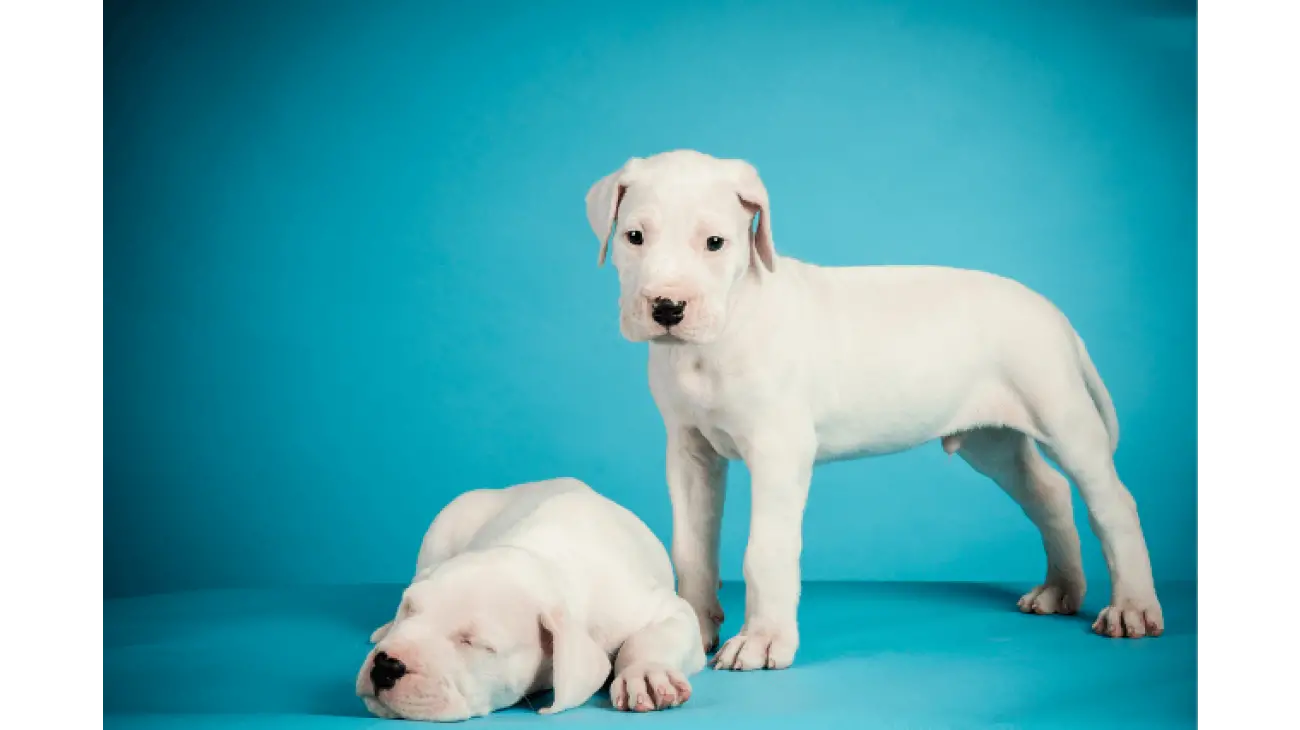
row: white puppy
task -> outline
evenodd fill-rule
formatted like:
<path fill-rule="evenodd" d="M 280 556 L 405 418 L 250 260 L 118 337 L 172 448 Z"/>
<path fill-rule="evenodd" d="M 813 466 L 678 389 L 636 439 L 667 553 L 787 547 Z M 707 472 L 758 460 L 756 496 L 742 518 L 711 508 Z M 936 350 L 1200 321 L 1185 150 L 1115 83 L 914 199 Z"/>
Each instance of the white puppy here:
<path fill-rule="evenodd" d="M 670 708 L 689 700 L 691 689 L 687 677 L 703 667 L 705 659 L 696 618 L 689 604 L 675 594 L 672 567 L 665 549 L 640 519 L 575 479 L 561 478 L 497 489 L 471 491 L 460 496 L 439 512 L 423 541 L 413 582 L 405 591 L 394 620 L 377 630 L 356 682 L 357 692 L 372 713 L 382 717 L 442 721 L 462 720 L 513 705 L 531 693 L 554 688 L 554 702 L 541 713 L 553 713 L 583 704 L 615 673 L 609 694 L 616 709 L 639 711 Z"/>
<path fill-rule="evenodd" d="M 1012 280 L 981 272 L 929 266 L 820 267 L 776 255 L 768 193 L 752 165 L 685 150 L 632 159 L 593 186 L 586 197 L 589 222 L 600 242 L 599 264 L 610 251 L 620 280 L 620 326 L 625 339 L 649 342 L 649 384 L 667 430 L 667 480 L 674 511 L 672 551 L 681 593 L 696 609 L 706 645 L 714 644 L 723 614 L 717 599 L 719 525 L 724 499 L 725 460 L 743 459 L 752 476 L 752 514 L 743 570 L 747 586 L 746 619 L 741 631 L 718 651 L 714 666 L 736 669 L 790 666 L 798 645 L 796 613 L 800 590 L 801 524 L 814 463 L 898 452 L 936 439 L 1003 487 L 1040 530 L 1047 556 L 1046 580 L 1019 601 L 1022 611 L 1071 614 L 1081 605 L 1085 583 L 1068 482 L 1035 449 L 1039 443 L 1078 485 L 1103 548 L 1113 584 L 1111 600 L 1093 627 L 1111 637 L 1158 635 L 1164 628 L 1137 510 L 1112 463 L 1119 430 L 1110 397 L 1072 325 L 1048 300 Z"/>

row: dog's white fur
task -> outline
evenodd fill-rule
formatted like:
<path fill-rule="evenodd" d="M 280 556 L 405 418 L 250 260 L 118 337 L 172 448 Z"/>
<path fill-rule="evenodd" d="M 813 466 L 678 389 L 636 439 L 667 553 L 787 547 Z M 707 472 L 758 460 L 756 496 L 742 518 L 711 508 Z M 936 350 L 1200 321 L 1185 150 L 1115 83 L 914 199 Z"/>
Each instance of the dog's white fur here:
<path fill-rule="evenodd" d="M 666 550 L 644 523 L 628 511 L 575 479 L 560 478 L 497 489 L 474 490 L 459 496 L 437 515 L 423 540 L 413 581 L 405 591 L 395 619 L 377 630 L 357 678 L 357 693 L 373 713 L 382 717 L 443 721 L 463 720 L 516 704 L 531 693 L 554 688 L 554 703 L 540 712 L 553 713 L 585 703 L 614 672 L 610 700 L 620 710 L 646 711 L 678 705 L 690 698 L 689 676 L 703 667 L 706 659 L 692 606 L 675 594 L 672 566 Z M 370 675 L 376 653 L 382 651 L 404 664 L 407 671 L 394 686 L 377 693 Z"/>
<path fill-rule="evenodd" d="M 981 272 L 930 266 L 820 267 L 775 254 L 768 194 L 754 166 L 681 150 L 632 160 L 594 184 L 587 196 L 588 219 L 601 244 L 599 262 L 610 256 L 620 279 L 620 328 L 627 340 L 649 342 L 649 384 L 667 430 L 667 480 L 674 511 L 672 550 L 681 595 L 695 607 L 706 646 L 715 644 L 723 613 L 717 599 L 719 525 L 724 501 L 725 460 L 743 459 L 752 475 L 752 514 L 743 570 L 747 586 L 746 623 L 716 654 L 714 666 L 735 669 L 790 666 L 799 643 L 796 613 L 800 589 L 801 522 L 815 463 L 896 452 L 937 440 L 1003 487 L 1041 531 L 1047 557 L 1046 581 L 1019 600 L 1022 611 L 1071 614 L 1081 606 L 1085 583 L 1068 482 L 1038 453 L 1037 442 L 1078 485 L 1107 560 L 1113 586 L 1111 601 L 1094 623 L 1096 632 L 1113 637 L 1159 635 L 1164 624 L 1135 503 L 1114 469 L 1118 427 L 1112 402 L 1080 339 L 1064 315 L 1048 300 L 1012 280 Z M 653 302 L 660 297 L 686 303 L 683 320 L 669 329 L 653 321 Z M 705 247 L 713 235 L 726 241 L 717 252 Z"/>

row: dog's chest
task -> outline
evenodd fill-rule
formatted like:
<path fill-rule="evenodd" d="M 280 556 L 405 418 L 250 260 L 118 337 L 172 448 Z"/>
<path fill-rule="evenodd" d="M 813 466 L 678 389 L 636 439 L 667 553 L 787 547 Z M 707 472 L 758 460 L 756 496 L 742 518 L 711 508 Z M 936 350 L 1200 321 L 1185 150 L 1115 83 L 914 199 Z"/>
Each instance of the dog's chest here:
<path fill-rule="evenodd" d="M 723 375 L 717 367 L 698 354 L 680 354 L 674 356 L 666 363 L 670 382 L 679 404 L 689 411 L 703 415 L 710 415 L 725 406 L 726 384 Z"/>
<path fill-rule="evenodd" d="M 715 369 L 707 365 L 703 357 L 696 355 L 683 355 L 673 359 L 671 363 L 672 379 L 681 398 L 694 408 L 709 409 L 716 407 L 722 384 Z"/>
<path fill-rule="evenodd" d="M 727 372 L 698 355 L 682 355 L 672 359 L 668 364 L 669 379 L 672 389 L 676 406 L 689 422 L 696 426 L 719 454 L 728 459 L 740 458 L 739 450 L 729 433 L 728 425 L 733 419 L 736 404 L 734 400 L 736 385 Z"/>

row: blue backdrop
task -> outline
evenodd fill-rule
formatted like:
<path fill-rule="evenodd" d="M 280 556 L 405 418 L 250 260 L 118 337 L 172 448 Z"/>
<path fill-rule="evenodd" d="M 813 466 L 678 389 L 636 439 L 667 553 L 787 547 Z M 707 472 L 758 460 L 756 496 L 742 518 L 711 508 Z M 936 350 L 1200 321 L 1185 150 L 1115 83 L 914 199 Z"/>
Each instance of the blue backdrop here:
<path fill-rule="evenodd" d="M 671 514 L 663 474 L 664 433 L 645 383 L 645 349 L 618 336 L 615 271 L 596 267 L 597 242 L 585 223 L 583 196 L 591 183 L 629 158 L 684 146 L 756 163 L 772 195 L 778 251 L 822 264 L 933 263 L 985 269 L 1019 279 L 1056 301 L 1082 334 L 1118 406 L 1122 436 L 1117 465 L 1139 503 L 1158 579 L 1193 579 L 1196 568 L 1196 82 L 1194 18 L 1171 2 L 460 2 L 328 0 L 237 1 L 108 2 L 105 9 L 105 590 L 112 596 L 202 587 L 406 581 L 427 521 L 459 491 L 563 475 L 580 477 L 633 510 L 667 541 Z M 935 445 L 906 454 L 818 468 L 806 520 L 805 578 L 1035 581 L 1044 565 L 1036 531 L 1002 492 Z M 749 481 L 742 465 L 733 465 L 723 538 L 723 577 L 738 579 L 747 526 Z M 1104 582 L 1104 562 L 1079 504 L 1090 577 Z"/>

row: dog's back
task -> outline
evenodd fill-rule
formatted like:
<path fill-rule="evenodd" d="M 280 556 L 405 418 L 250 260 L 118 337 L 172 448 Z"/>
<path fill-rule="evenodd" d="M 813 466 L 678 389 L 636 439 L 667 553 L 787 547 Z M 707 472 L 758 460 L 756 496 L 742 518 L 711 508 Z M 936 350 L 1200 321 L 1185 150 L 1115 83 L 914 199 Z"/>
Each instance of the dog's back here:
<path fill-rule="evenodd" d="M 465 545 L 463 550 L 476 550 L 495 545 L 521 529 L 525 528 L 539 519 L 538 513 L 548 502 L 572 493 L 592 493 L 591 488 L 579 480 L 568 478 L 557 478 L 543 481 L 525 483 L 488 491 L 495 495 L 494 508 Z"/>
<path fill-rule="evenodd" d="M 611 652 L 628 636 L 663 614 L 676 599 L 673 567 L 663 544 L 643 522 L 631 512 L 575 478 L 557 478 L 496 489 L 471 490 L 456 498 L 439 513 L 426 535 L 418 561 L 416 581 L 435 570 L 443 562 L 462 554 L 513 548 L 526 551 L 554 569 L 550 578 L 559 582 L 558 588 L 600 636 Z"/>
<path fill-rule="evenodd" d="M 571 565 L 616 563 L 613 568 L 634 571 L 658 585 L 673 586 L 672 567 L 662 544 L 639 518 L 627 509 L 600 494 L 578 479 L 563 477 L 493 489 L 472 490 L 457 497 L 438 514 L 425 537 L 417 563 L 417 576 L 458 553 L 511 544 Z"/>

